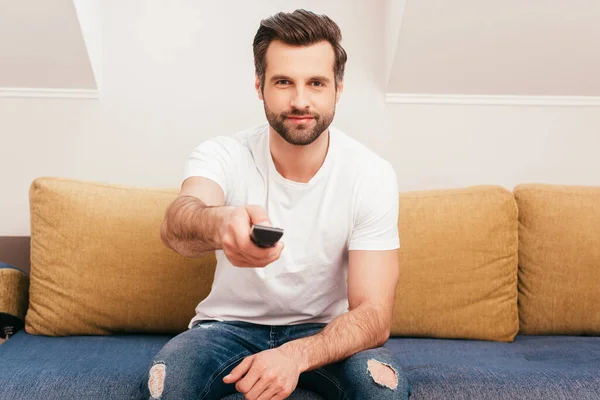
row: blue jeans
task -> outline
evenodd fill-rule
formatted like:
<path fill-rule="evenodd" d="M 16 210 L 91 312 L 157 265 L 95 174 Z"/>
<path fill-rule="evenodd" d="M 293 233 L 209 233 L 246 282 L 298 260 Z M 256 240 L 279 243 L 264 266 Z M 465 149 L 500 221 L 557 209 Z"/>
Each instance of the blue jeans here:
<path fill-rule="evenodd" d="M 247 356 L 280 346 L 286 342 L 318 333 L 326 324 L 307 324 L 288 326 L 270 326 L 239 322 L 200 321 L 192 328 L 171 339 L 154 358 L 147 375 L 140 385 L 144 399 L 219 399 L 237 392 L 234 384 L 225 384 L 222 379 Z M 392 353 L 387 348 L 379 347 L 360 352 L 343 361 L 328 365 L 318 369 L 302 373 L 299 378 L 298 386 L 319 394 L 326 399 L 408 399 L 408 383 Z M 393 389 L 375 380 L 368 367 L 369 360 L 375 360 L 393 369 L 398 381 L 397 387 Z M 155 397 L 152 397 L 149 387 L 153 387 Z"/>

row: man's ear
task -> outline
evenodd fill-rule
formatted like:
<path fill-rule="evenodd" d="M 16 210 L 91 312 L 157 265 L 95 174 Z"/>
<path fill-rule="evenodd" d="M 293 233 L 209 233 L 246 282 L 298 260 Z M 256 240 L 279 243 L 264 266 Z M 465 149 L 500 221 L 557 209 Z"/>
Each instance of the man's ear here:
<path fill-rule="evenodd" d="M 264 100 L 263 97 L 260 78 L 257 74 L 256 76 L 255 83 L 255 89 L 260 100 Z"/>
<path fill-rule="evenodd" d="M 343 91 L 344 86 L 343 81 L 337 83 L 336 99 L 336 103 L 338 102 Z"/>

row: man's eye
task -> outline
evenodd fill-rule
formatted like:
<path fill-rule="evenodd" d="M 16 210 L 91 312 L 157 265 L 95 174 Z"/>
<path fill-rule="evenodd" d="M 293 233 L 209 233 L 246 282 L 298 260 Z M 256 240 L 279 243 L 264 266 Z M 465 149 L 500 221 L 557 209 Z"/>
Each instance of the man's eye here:
<path fill-rule="evenodd" d="M 322 82 L 316 81 L 315 81 L 311 82 L 312 87 L 313 86 L 318 87 L 324 86 Z"/>
<path fill-rule="evenodd" d="M 275 83 L 278 85 L 287 85 L 291 82 L 288 80 L 279 80 Z"/>

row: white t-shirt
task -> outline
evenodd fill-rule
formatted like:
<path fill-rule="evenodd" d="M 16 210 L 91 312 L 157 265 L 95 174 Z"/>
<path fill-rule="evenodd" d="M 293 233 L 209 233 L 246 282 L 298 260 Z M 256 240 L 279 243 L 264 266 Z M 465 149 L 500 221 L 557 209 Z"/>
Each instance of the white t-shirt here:
<path fill-rule="evenodd" d="M 232 265 L 221 250 L 216 250 L 217 264 L 211 292 L 196 308 L 196 316 L 190 321 L 190 327 L 198 320 L 208 319 L 226 321 L 234 320 L 269 325 L 289 325 L 314 322 L 327 323 L 348 310 L 347 281 L 348 250 L 391 250 L 399 247 L 398 226 L 398 191 L 396 175 L 392 166 L 366 147 L 331 126 L 328 152 L 322 166 L 308 184 L 287 180 L 278 173 L 274 165 L 269 148 L 269 125 L 262 125 L 228 137 L 220 136 L 205 141 L 194 150 L 187 161 L 184 177 L 200 176 L 213 180 L 222 188 L 225 195 L 225 206 L 241 206 L 251 204 L 263 205 L 273 225 L 284 229 L 284 248 L 278 260 L 263 268 L 239 268 Z M 368 268 L 379 268 L 374 264 Z"/>

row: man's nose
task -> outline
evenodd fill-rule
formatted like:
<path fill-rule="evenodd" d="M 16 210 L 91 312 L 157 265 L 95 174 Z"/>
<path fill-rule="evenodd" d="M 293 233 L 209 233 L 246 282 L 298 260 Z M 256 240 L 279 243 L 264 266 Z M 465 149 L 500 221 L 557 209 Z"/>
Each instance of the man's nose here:
<path fill-rule="evenodd" d="M 309 105 L 308 95 L 304 89 L 300 88 L 301 89 L 296 89 L 294 95 L 291 100 L 290 105 L 295 108 L 301 110 L 308 108 L 310 104 Z"/>

